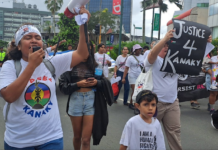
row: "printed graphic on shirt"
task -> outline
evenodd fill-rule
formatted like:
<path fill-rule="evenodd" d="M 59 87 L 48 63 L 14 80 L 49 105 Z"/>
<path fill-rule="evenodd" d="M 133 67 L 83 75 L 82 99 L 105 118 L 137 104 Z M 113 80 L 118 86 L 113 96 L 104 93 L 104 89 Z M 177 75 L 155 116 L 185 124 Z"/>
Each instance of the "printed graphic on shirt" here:
<path fill-rule="evenodd" d="M 171 78 L 176 74 L 174 73 L 167 73 L 162 77 L 164 78 L 168 76 L 172 77 Z"/>
<path fill-rule="evenodd" d="M 31 116 L 32 117 L 39 118 L 43 115 L 47 114 L 51 108 L 48 106 L 53 105 L 51 101 L 50 102 L 51 92 L 49 88 L 46 84 L 39 82 L 36 79 L 36 82 L 32 84 L 26 89 L 25 96 L 25 100 L 28 105 L 26 105 L 23 109 L 26 114 Z"/>
<path fill-rule="evenodd" d="M 103 66 L 103 60 L 104 58 L 99 58 L 98 57 L 97 62 L 100 62 Z M 105 66 L 107 66 L 107 61 L 105 57 L 104 65 Z"/>
<path fill-rule="evenodd" d="M 45 105 L 49 102 L 51 94 L 50 90 L 47 85 L 43 84 L 44 83 L 37 82 L 37 79 L 35 83 L 30 85 L 27 89 L 25 95 L 25 99 L 27 103 L 28 104 L 34 109 L 43 109 Z"/>
<path fill-rule="evenodd" d="M 157 150 L 156 135 L 154 136 L 152 132 L 144 131 L 140 131 L 140 150 Z"/>
<path fill-rule="evenodd" d="M 119 65 L 120 67 L 121 65 L 120 69 L 125 70 L 125 63 L 127 62 L 123 61 L 125 62 L 120 62 Z"/>

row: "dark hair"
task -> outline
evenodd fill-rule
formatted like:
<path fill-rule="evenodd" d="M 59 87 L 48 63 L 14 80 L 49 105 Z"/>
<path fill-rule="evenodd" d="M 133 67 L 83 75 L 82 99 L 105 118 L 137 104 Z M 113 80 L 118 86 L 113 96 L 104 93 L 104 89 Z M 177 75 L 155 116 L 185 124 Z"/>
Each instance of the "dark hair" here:
<path fill-rule="evenodd" d="M 150 102 L 155 99 L 157 104 L 158 102 L 158 100 L 157 95 L 151 92 L 148 92 L 150 93 L 145 95 L 141 97 L 140 97 L 139 101 L 136 103 L 140 104 L 143 100 L 144 101 Z M 148 91 L 147 89 L 146 91 Z"/>
<path fill-rule="evenodd" d="M 70 43 L 67 47 L 71 46 L 72 48 L 72 45 Z"/>
<path fill-rule="evenodd" d="M 6 55 L 10 55 L 9 56 L 5 58 L 8 58 L 9 61 L 9 59 L 16 60 L 20 60 L 22 58 L 22 54 L 21 50 L 18 49 L 18 46 L 15 45 L 15 41 L 14 38 L 11 42 L 11 43 L 8 49 L 9 53 Z M 7 61 L 6 59 L 5 61 Z M 20 45 L 20 42 L 19 43 Z"/>
<path fill-rule="evenodd" d="M 86 63 L 89 69 L 90 68 L 91 68 L 94 74 L 95 70 L 95 69 L 98 65 L 98 64 L 95 59 L 94 54 L 95 53 L 93 45 L 91 41 L 90 40 L 89 45 L 91 48 L 91 55 L 89 55 L 89 56 Z M 93 61 L 94 64 L 90 63 Z"/>
<path fill-rule="evenodd" d="M 98 45 L 98 51 L 99 49 L 100 48 L 105 44 L 101 43 Z"/>
<path fill-rule="evenodd" d="M 149 47 L 148 46 L 144 46 L 143 49 L 149 49 Z"/>
<path fill-rule="evenodd" d="M 121 49 L 124 50 L 124 48 L 125 48 L 129 49 L 127 48 L 129 47 L 125 46 Z"/>

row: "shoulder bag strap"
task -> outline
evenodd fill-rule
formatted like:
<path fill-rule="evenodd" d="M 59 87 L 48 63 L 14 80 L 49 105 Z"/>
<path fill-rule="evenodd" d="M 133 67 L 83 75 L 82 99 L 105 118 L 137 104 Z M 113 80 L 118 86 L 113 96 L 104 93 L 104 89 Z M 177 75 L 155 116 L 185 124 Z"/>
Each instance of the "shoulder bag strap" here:
<path fill-rule="evenodd" d="M 43 59 L 43 62 L 48 70 L 49 70 L 52 75 L 52 76 L 55 80 L 56 75 L 55 72 L 55 68 L 53 64 L 51 63 L 52 62 L 46 59 Z"/>
<path fill-rule="evenodd" d="M 134 56 L 136 55 L 132 55 L 136 60 L 138 63 L 139 64 L 140 63 L 139 60 Z M 141 72 L 142 70 L 143 72 L 143 68 L 145 68 L 140 65 Z"/>
<path fill-rule="evenodd" d="M 105 61 L 105 55 L 104 53 L 103 63 L 103 67 L 104 69 Z"/>
<path fill-rule="evenodd" d="M 20 73 L 22 68 L 20 60 L 15 60 L 14 62 L 16 73 L 17 79 Z M 9 113 L 11 103 L 8 103 L 7 105 L 5 117 L 5 123 L 7 121 L 8 111 Z"/>
<path fill-rule="evenodd" d="M 125 60 L 123 64 L 121 64 L 117 70 L 118 70 L 125 64 L 128 57 L 127 55 L 127 58 Z"/>

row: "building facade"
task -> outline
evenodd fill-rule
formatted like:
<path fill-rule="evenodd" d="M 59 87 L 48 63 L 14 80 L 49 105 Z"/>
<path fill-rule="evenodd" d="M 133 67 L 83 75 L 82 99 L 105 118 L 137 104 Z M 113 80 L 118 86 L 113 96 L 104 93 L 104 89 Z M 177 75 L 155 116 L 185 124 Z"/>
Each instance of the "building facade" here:
<path fill-rule="evenodd" d="M 205 25 L 207 25 L 208 17 L 208 7 L 195 7 L 191 9 L 176 17 L 175 19 L 186 20 L 186 21 L 190 21 L 198 23 Z M 172 29 L 173 29 L 174 25 L 173 27 L 173 22 L 171 19 L 167 24 L 168 29 L 167 27 L 167 29 L 168 31 Z"/>
<path fill-rule="evenodd" d="M 9 41 L 11 41 L 13 38 L 16 31 L 22 24 L 27 23 L 31 23 L 36 26 L 40 31 L 42 27 L 41 24 L 41 18 L 45 16 L 51 16 L 51 12 L 41 11 L 38 10 L 36 5 L 32 5 L 23 3 L 19 3 L 13 2 L 13 8 L 4 8 L 0 7 L 0 40 Z"/>
<path fill-rule="evenodd" d="M 123 22 L 124 28 L 126 33 L 131 33 L 131 29 L 132 15 L 132 0 L 124 0 L 123 5 Z M 106 8 L 108 8 L 108 11 L 112 13 L 113 0 L 90 0 L 89 4 L 87 4 L 87 8 L 91 13 L 94 12 L 99 11 L 100 9 L 102 10 Z M 101 7 L 100 5 L 101 3 Z"/>
<path fill-rule="evenodd" d="M 211 28 L 212 32 L 212 35 L 213 39 L 218 38 L 218 0 L 210 0 L 209 3 L 209 14 L 208 21 L 207 25 Z"/>
<path fill-rule="evenodd" d="M 174 16 L 175 17 L 176 17 L 195 7 L 204 7 L 202 8 L 207 7 L 205 8 L 209 7 L 209 0 L 183 0 L 184 4 L 184 6 L 182 10 L 180 11 L 175 11 Z"/>

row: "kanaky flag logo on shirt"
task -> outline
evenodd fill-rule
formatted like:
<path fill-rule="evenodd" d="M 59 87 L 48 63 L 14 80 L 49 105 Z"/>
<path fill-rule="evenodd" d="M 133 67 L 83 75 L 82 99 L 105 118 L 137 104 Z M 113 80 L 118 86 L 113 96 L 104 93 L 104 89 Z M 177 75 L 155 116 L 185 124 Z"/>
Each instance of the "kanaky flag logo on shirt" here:
<path fill-rule="evenodd" d="M 112 13 L 116 15 L 120 15 L 121 13 L 121 0 L 113 0 L 113 6 L 112 11 L 113 9 Z"/>
<path fill-rule="evenodd" d="M 34 109 L 43 109 L 45 105 L 49 102 L 51 94 L 50 90 L 48 86 L 42 83 L 38 82 L 31 84 L 27 89 L 25 93 L 25 99 L 28 105 L 29 104 Z"/>

